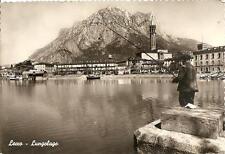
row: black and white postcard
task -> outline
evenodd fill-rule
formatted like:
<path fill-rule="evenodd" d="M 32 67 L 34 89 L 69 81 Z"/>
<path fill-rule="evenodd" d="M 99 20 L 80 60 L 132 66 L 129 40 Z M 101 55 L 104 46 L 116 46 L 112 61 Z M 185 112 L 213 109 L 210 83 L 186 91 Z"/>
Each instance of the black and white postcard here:
<path fill-rule="evenodd" d="M 0 145 L 0 154 L 186 154 L 225 153 L 224 108 L 225 64 L 225 0 L 130 0 L 126 1 L 112 0 L 106 1 L 96 0 L 74 1 L 35 1 L 11 2 L 7 0 L 0 5 Z"/>

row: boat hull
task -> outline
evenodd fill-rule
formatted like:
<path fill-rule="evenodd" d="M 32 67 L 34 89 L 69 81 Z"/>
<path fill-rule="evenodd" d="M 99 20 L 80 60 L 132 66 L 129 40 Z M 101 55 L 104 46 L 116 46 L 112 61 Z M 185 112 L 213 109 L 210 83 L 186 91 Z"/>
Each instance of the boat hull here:
<path fill-rule="evenodd" d="M 93 80 L 100 79 L 100 76 L 87 76 L 87 80 Z"/>

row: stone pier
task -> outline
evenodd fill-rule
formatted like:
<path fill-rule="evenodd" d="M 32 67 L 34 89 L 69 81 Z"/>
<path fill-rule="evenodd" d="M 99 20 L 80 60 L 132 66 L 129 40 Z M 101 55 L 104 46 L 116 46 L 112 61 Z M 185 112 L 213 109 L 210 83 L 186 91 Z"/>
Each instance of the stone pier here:
<path fill-rule="evenodd" d="M 167 110 L 161 114 L 161 120 L 158 120 L 136 130 L 134 134 L 136 139 L 137 148 L 138 154 L 195 154 L 212 153 L 225 154 L 225 141 L 223 127 L 224 110 L 206 109 L 198 109 L 175 108 Z"/>

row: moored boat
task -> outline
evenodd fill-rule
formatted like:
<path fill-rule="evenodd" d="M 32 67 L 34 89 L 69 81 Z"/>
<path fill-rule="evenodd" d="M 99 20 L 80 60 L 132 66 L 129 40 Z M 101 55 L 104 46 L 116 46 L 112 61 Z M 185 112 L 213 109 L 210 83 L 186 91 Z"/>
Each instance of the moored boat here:
<path fill-rule="evenodd" d="M 16 76 L 9 76 L 9 80 L 17 80 Z"/>
<path fill-rule="evenodd" d="M 90 74 L 85 77 L 87 77 L 87 81 L 88 80 L 100 79 L 100 76 L 98 76 L 100 75 Z"/>
<path fill-rule="evenodd" d="M 22 76 L 12 75 L 11 74 L 8 78 L 10 79 L 8 80 L 22 80 L 23 79 Z"/>

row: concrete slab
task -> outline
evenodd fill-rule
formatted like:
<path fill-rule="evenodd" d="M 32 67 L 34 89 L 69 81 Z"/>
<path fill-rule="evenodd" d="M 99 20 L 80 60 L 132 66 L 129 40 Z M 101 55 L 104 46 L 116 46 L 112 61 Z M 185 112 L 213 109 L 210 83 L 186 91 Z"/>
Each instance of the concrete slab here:
<path fill-rule="evenodd" d="M 136 130 L 134 134 L 136 138 L 137 150 L 138 154 L 201 154 L 210 153 L 225 154 L 225 138 L 221 137 L 219 137 L 216 139 L 202 138 L 187 134 L 171 131 L 163 130 L 156 127 L 154 122 L 153 124 L 149 124 L 137 130 Z"/>
<path fill-rule="evenodd" d="M 209 109 L 199 109 L 201 108 L 193 109 L 189 109 L 178 107 L 177 108 L 169 109 L 163 112 L 162 111 L 161 120 L 161 127 L 162 129 L 171 131 L 180 132 L 187 134 L 189 134 L 201 137 L 210 138 L 216 139 L 220 135 L 223 130 L 223 122 L 224 112 L 223 110 Z"/>

